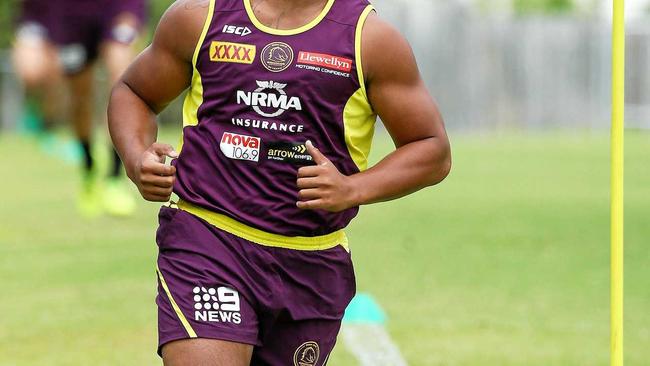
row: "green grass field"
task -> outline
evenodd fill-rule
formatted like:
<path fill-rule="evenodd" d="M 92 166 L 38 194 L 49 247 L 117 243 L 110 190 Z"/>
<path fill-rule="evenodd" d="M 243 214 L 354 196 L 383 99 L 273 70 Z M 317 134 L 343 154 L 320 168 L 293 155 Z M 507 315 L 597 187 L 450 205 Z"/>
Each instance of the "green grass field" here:
<path fill-rule="evenodd" d="M 453 136 L 454 171 L 443 184 L 396 202 L 364 207 L 349 231 L 360 291 L 371 293 L 389 314 L 388 329 L 411 365 L 607 365 L 609 361 L 609 148 L 607 134 L 577 134 Z M 154 259 L 156 254 L 154 239 L 157 204 L 142 203 L 133 219 L 99 218 L 91 221 L 80 219 L 75 212 L 76 167 L 42 154 L 34 140 L 0 134 L 0 186 L 4 194 L 0 202 L 0 365 L 153 365 L 161 363 L 155 354 L 156 324 Z M 650 355 L 650 134 L 631 131 L 627 135 L 626 198 L 626 365 L 649 365 Z M 356 364 L 341 342 L 328 364 L 336 366 Z M 386 136 L 377 136 L 375 158 L 391 149 Z"/>

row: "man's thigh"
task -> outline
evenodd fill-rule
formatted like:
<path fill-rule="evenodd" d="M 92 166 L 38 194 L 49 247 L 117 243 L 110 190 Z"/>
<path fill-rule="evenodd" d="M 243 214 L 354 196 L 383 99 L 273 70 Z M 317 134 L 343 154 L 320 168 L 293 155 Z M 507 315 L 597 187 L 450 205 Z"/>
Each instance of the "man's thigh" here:
<path fill-rule="evenodd" d="M 165 366 L 249 366 L 254 346 L 245 344 L 219 340 L 196 338 L 194 339 L 187 339 L 170 342 L 163 346 L 162 351 L 163 362 Z"/>
<path fill-rule="evenodd" d="M 237 245 L 239 239 L 229 237 L 190 214 L 176 209 L 162 207 L 159 216 L 160 225 L 157 234 L 159 249 L 157 274 L 159 281 L 157 301 L 158 311 L 159 353 L 162 354 L 162 347 L 182 339 L 208 339 L 224 341 L 239 344 L 258 345 L 259 322 L 256 307 L 257 302 L 248 285 L 253 282 L 243 265 L 246 259 L 242 250 L 232 247 Z M 259 275 L 256 281 L 260 283 L 264 282 L 264 278 Z"/>
<path fill-rule="evenodd" d="M 40 39 L 35 37 L 29 38 L 26 36 L 17 37 L 13 49 L 12 55 L 14 67 L 21 80 L 26 83 L 28 87 L 34 87 L 43 86 L 55 80 L 59 80 L 60 71 L 56 48 L 49 40 L 44 38 Z"/>
<path fill-rule="evenodd" d="M 263 327 L 262 339 L 263 345 L 254 349 L 251 365 L 271 365 L 322 366 L 326 364 L 329 355 L 334 347 L 344 313 L 356 290 L 354 272 L 350 254 L 345 247 L 340 245 L 333 248 L 315 251 L 298 251 L 280 248 L 268 249 L 284 271 L 282 311 L 270 327 Z"/>
<path fill-rule="evenodd" d="M 256 347 L 253 353 L 251 366 L 270 365 L 324 366 L 335 345 L 341 324 L 341 320 L 306 320 L 302 321 L 277 321 L 262 347 Z"/>

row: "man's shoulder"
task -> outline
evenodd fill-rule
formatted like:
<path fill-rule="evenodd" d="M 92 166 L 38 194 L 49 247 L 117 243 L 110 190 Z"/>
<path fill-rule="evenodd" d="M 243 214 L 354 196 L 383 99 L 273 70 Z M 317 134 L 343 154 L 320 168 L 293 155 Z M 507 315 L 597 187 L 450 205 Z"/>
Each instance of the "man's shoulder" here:
<path fill-rule="evenodd" d="M 393 26 L 388 22 L 382 19 L 373 11 L 369 15 L 364 25 L 362 35 L 362 49 L 365 74 L 371 79 L 378 74 L 382 74 L 398 72 L 405 58 L 412 58 L 412 50 L 406 38 Z"/>
<path fill-rule="evenodd" d="M 162 17 L 161 22 L 166 22 L 173 23 L 174 26 L 186 28 L 195 28 L 202 29 L 206 18 L 207 17 L 211 1 L 209 0 L 178 0 L 173 3 L 170 6 Z"/>
<path fill-rule="evenodd" d="M 165 47 L 172 49 L 179 53 L 184 58 L 191 59 L 193 52 L 202 32 L 206 19 L 209 15 L 210 0 L 177 0 L 170 6 L 162 17 L 156 31 L 155 42 L 165 45 Z"/>

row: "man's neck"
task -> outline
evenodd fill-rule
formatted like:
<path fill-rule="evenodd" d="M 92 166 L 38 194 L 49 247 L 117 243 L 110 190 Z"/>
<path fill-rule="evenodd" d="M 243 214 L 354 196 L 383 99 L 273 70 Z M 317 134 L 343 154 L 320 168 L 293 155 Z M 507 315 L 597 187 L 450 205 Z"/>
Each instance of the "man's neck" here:
<path fill-rule="evenodd" d="M 322 9 L 327 0 L 250 0 L 252 7 L 254 8 L 263 4 L 267 4 L 268 6 L 276 9 L 287 10 L 294 10 L 314 8 L 314 7 Z"/>
<path fill-rule="evenodd" d="M 325 6 L 328 0 L 250 0 L 251 6 L 255 15 L 259 21 L 269 27 L 279 29 L 290 29 L 297 28 L 306 24 L 318 16 Z"/>

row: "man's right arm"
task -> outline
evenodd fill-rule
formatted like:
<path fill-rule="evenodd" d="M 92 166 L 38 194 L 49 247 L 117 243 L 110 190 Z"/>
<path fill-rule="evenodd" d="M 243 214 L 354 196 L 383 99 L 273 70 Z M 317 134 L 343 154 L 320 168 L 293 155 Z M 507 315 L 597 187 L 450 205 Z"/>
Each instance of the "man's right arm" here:
<path fill-rule="evenodd" d="M 157 131 L 156 116 L 172 101 L 190 85 L 192 74 L 192 57 L 208 12 L 209 0 L 179 0 L 172 5 L 163 16 L 156 31 L 152 44 L 140 54 L 114 87 L 110 99 L 108 110 L 108 122 L 110 134 L 116 149 L 123 161 L 128 176 L 136 185 L 144 198 L 151 201 L 165 201 L 169 199 L 175 178 L 175 168 L 164 164 L 165 156 L 176 157 L 171 145 L 156 143 Z"/>

